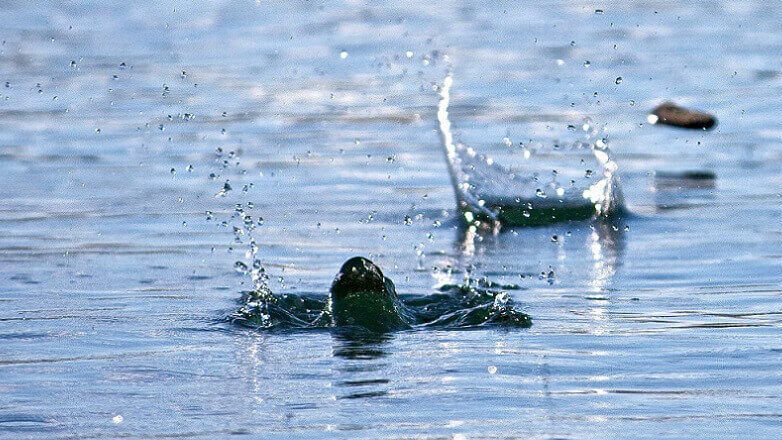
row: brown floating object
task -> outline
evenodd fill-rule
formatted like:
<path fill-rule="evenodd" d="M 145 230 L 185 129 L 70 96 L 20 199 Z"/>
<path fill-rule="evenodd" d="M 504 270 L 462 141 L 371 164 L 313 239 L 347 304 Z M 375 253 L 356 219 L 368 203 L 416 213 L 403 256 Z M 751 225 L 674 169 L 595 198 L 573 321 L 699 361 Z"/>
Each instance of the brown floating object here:
<path fill-rule="evenodd" d="M 707 130 L 712 128 L 718 123 L 714 116 L 707 113 L 688 109 L 678 106 L 671 102 L 665 102 L 653 110 L 647 117 L 648 122 L 652 124 L 662 124 L 690 129 L 703 129 Z"/>

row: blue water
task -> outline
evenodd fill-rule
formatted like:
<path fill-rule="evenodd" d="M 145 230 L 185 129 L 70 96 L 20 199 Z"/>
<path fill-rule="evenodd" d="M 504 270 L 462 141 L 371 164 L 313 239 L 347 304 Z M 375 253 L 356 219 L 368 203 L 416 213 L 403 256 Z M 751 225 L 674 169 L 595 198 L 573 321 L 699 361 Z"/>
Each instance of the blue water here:
<path fill-rule="evenodd" d="M 778 124 L 782 98 L 780 8 L 767 1 L 627 1 L 623 5 L 586 1 L 460 3 L 182 2 L 165 0 L 138 6 L 128 2 L 6 3 L 0 12 L 0 353 L 0 438 L 523 438 L 778 438 L 782 429 L 782 222 L 782 132 Z M 586 116 L 605 128 L 631 215 L 615 228 L 582 222 L 475 235 L 459 230 L 453 194 L 436 131 L 437 87 L 448 63 L 454 71 L 450 113 L 459 140 L 509 166 L 521 158 L 519 143 L 545 145 L 568 135 L 567 125 Z M 355 341 L 330 331 L 266 332 L 229 322 L 253 280 L 233 267 L 246 256 L 251 237 L 234 235 L 236 205 L 253 218 L 257 253 L 274 292 L 325 297 L 341 262 L 355 255 L 370 257 L 395 283 L 400 294 L 425 295 L 469 277 L 522 287 L 508 292 L 519 310 L 533 317 L 530 329 L 417 330 Z M 714 113 L 720 124 L 708 133 L 648 125 L 645 114 L 665 99 Z M 712 171 L 717 177 L 712 186 L 656 180 L 654 172 L 674 173 L 687 170 Z M 232 190 L 216 197 L 227 181 Z"/>

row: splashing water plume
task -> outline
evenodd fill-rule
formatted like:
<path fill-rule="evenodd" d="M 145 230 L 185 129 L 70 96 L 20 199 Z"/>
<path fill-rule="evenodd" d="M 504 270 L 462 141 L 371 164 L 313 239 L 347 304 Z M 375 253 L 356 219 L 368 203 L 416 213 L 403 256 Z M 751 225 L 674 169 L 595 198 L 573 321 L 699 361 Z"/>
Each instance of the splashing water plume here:
<path fill-rule="evenodd" d="M 511 169 L 498 165 L 489 157 L 477 154 L 473 149 L 454 142 L 448 110 L 450 103 L 450 91 L 454 77 L 449 73 L 445 78 L 441 87 L 437 116 L 442 146 L 459 210 L 467 224 L 493 227 L 497 229 L 499 225 L 512 226 L 534 226 L 574 220 L 585 220 L 600 217 L 610 217 L 622 210 L 623 202 L 616 175 L 617 165 L 611 158 L 606 139 L 602 138 L 592 141 L 601 132 L 586 118 L 581 127 L 586 136 L 586 141 L 579 141 L 561 145 L 553 145 L 547 155 L 552 156 L 557 169 L 551 172 L 552 176 L 547 182 L 542 176 L 543 154 L 537 157 L 528 149 L 524 150 L 525 163 L 517 169 Z M 582 167 L 588 162 L 596 160 L 603 173 L 596 173 Z"/>
<path fill-rule="evenodd" d="M 413 330 L 436 329 L 466 329 L 492 327 L 515 328 L 528 328 L 533 324 L 530 316 L 518 310 L 515 303 L 505 290 L 519 289 L 512 285 L 503 286 L 491 283 L 487 286 L 483 286 L 473 280 L 465 280 L 465 284 L 449 284 L 441 286 L 438 292 L 425 295 L 400 295 L 401 305 L 410 324 L 408 328 Z M 328 329 L 336 327 L 329 312 L 329 299 L 321 296 L 314 296 L 287 294 L 275 296 L 267 289 L 261 292 L 247 292 L 243 298 L 243 306 L 228 318 L 236 324 L 268 331 L 297 329 L 301 330 Z"/>

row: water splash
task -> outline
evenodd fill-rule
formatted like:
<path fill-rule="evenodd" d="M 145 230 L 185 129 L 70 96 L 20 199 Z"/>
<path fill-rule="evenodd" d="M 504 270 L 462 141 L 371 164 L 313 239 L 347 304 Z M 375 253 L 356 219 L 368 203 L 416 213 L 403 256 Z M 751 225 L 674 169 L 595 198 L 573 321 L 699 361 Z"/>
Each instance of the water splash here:
<path fill-rule="evenodd" d="M 228 228 L 233 232 L 233 244 L 245 246 L 244 258 L 234 263 L 234 270 L 238 273 L 245 276 L 249 275 L 254 293 L 249 301 L 256 301 L 258 308 L 264 312 L 259 312 L 259 316 L 267 315 L 267 304 L 273 296 L 269 287 L 269 277 L 259 257 L 260 249 L 255 236 L 257 231 L 264 223 L 264 218 L 256 212 L 256 204 L 251 201 L 242 202 L 250 191 L 255 186 L 253 182 L 238 182 L 243 188 L 241 193 L 234 190 L 227 178 L 221 185 L 215 197 L 226 203 L 233 203 L 233 210 L 227 209 L 224 214 L 230 214 L 230 218 L 217 222 L 218 226 Z M 215 163 L 219 168 L 217 173 L 213 172 L 209 173 L 210 180 L 216 180 L 224 173 L 233 172 L 236 179 L 246 179 L 247 173 L 243 168 L 239 153 L 235 151 L 225 151 L 221 148 L 216 148 L 214 157 Z M 223 211 L 206 211 L 206 220 L 211 221 L 223 216 Z M 234 247 L 230 246 L 228 251 L 233 253 Z M 192 171 L 192 164 L 186 170 Z"/>
<path fill-rule="evenodd" d="M 453 138 L 448 110 L 450 103 L 450 88 L 453 82 L 452 75 L 448 73 L 440 90 L 440 100 L 438 107 L 437 116 L 443 149 L 448 167 L 452 185 L 455 191 L 458 207 L 467 222 L 471 223 L 477 219 L 481 218 L 493 221 L 498 221 L 497 214 L 485 208 L 475 193 L 471 180 L 471 175 L 468 170 L 478 174 L 485 174 L 483 170 L 469 165 L 474 162 L 475 152 L 460 145 L 455 145 Z M 492 168 L 488 163 L 482 161 L 486 168 Z"/>
<path fill-rule="evenodd" d="M 426 295 L 399 295 L 405 314 L 411 320 L 410 324 L 413 329 L 458 329 L 488 327 L 507 327 L 526 328 L 532 325 L 531 317 L 516 309 L 513 299 L 506 290 L 518 289 L 518 286 L 505 286 L 468 279 L 464 284 L 451 284 L 442 286 L 437 293 Z M 236 324 L 269 331 L 284 330 L 322 329 L 333 328 L 327 297 L 315 297 L 286 294 L 276 296 L 267 289 L 261 291 L 248 292 L 243 297 L 243 306 L 228 318 Z"/>
<path fill-rule="evenodd" d="M 554 145 L 546 152 L 561 161 L 548 181 L 541 177 L 542 163 L 529 149 L 523 149 L 525 164 L 517 169 L 510 169 L 499 165 L 490 158 L 476 153 L 473 149 L 454 142 L 448 110 L 453 77 L 448 73 L 441 88 L 437 116 L 443 149 L 458 207 L 467 224 L 522 226 L 532 226 L 572 220 L 584 220 L 601 216 L 608 217 L 619 211 L 623 203 L 616 173 L 618 167 L 611 158 L 606 139 L 602 137 L 592 141 L 602 133 L 587 119 L 581 124 L 587 140 Z M 582 168 L 587 162 L 595 162 L 604 172 L 598 173 Z"/>

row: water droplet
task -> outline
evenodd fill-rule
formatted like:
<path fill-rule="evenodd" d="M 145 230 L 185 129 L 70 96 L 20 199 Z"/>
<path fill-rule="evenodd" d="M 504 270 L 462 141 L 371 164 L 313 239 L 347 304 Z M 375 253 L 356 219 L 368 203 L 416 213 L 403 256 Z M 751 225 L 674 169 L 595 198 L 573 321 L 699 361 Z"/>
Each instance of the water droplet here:
<path fill-rule="evenodd" d="M 229 181 L 226 181 L 223 186 L 223 188 L 214 196 L 219 197 L 223 197 L 227 195 L 227 193 L 231 191 L 232 189 L 231 184 L 230 186 Z"/>
<path fill-rule="evenodd" d="M 244 274 L 248 274 L 248 265 L 241 261 L 236 261 L 234 264 L 234 269 L 237 273 Z"/>
<path fill-rule="evenodd" d="M 124 419 L 122 415 L 115 415 L 112 419 L 112 421 L 113 423 L 118 424 L 122 423 Z"/>
<path fill-rule="evenodd" d="M 435 220 L 432 225 L 434 226 L 432 227 L 440 227 L 442 223 L 438 220 Z"/>
<path fill-rule="evenodd" d="M 194 168 L 192 164 L 191 164 L 187 166 L 186 169 L 187 172 L 192 172 Z"/>
<path fill-rule="evenodd" d="M 340 53 L 340 58 L 342 59 L 346 59 L 348 56 L 348 52 L 344 50 L 343 49 Z"/>
<path fill-rule="evenodd" d="M 409 215 L 406 215 L 403 222 L 405 226 L 406 224 L 407 226 L 412 225 L 413 220 L 412 219 Z"/>
<path fill-rule="evenodd" d="M 101 133 L 101 129 L 100 128 L 96 128 L 95 130 L 96 134 L 100 134 Z"/>
<path fill-rule="evenodd" d="M 542 189 L 538 188 L 535 192 L 537 197 L 542 198 L 546 198 L 547 196 L 545 192 Z"/>
<path fill-rule="evenodd" d="M 407 58 L 412 58 L 414 54 L 412 51 L 407 51 L 405 54 Z"/>
<path fill-rule="evenodd" d="M 595 11 L 595 15 L 596 14 L 600 15 L 604 13 L 604 10 L 600 9 L 596 9 Z"/>
<path fill-rule="evenodd" d="M 176 174 L 176 172 L 175 168 L 172 167 L 170 170 L 170 172 L 172 175 Z"/>
<path fill-rule="evenodd" d="M 497 373 L 498 369 L 496 366 L 492 365 L 487 368 L 488 372 L 488 373 L 493 375 Z"/>
<path fill-rule="evenodd" d="M 621 83 L 622 83 L 623 79 L 621 76 L 615 79 L 615 84 L 617 84 L 617 85 Z"/>
<path fill-rule="evenodd" d="M 587 68 L 591 67 L 591 62 L 588 60 L 586 60 L 583 65 Z"/>

